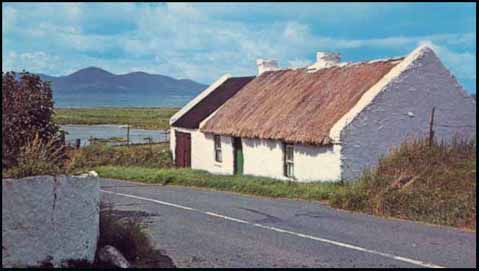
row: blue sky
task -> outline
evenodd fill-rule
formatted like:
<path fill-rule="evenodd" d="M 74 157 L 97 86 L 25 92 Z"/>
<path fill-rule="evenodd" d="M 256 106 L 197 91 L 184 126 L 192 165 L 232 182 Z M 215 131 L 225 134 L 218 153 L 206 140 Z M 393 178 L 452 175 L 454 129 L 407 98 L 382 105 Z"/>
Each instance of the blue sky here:
<path fill-rule="evenodd" d="M 138 71 L 163 74 L 179 78 L 188 78 L 204 83 L 210 83 L 226 72 L 236 76 L 256 74 L 255 59 L 268 58 L 277 59 L 281 67 L 292 67 L 303 66 L 314 62 L 316 51 L 335 51 L 341 53 L 343 61 L 356 61 L 405 55 L 419 45 L 425 43 L 429 44 L 468 91 L 476 93 L 476 3 L 381 3 L 177 3 L 2 3 L 2 70 L 25 70 L 55 75 L 64 75 L 88 66 L 97 66 L 115 73 Z"/>

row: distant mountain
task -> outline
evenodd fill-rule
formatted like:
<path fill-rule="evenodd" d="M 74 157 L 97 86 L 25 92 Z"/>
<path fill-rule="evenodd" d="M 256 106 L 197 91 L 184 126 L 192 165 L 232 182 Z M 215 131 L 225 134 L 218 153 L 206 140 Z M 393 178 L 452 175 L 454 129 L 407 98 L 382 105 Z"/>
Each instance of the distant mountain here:
<path fill-rule="evenodd" d="M 143 72 L 135 72 L 124 74 L 116 75 L 100 68 L 94 67 L 89 67 L 77 71 L 69 75 L 57 77 L 43 74 L 38 75 L 44 80 L 51 81 L 54 91 L 67 93 L 70 92 L 97 92 L 110 93 L 114 94 L 120 92 L 132 92 L 158 93 L 172 95 L 196 95 L 207 86 L 188 79 L 176 79 L 168 76 L 156 74 L 150 74 Z"/>
<path fill-rule="evenodd" d="M 168 76 L 157 74 L 151 74 L 143 72 L 135 72 L 117 75 L 97 67 L 89 67 L 77 71 L 65 76 L 53 76 L 42 74 L 37 74 L 44 80 L 51 81 L 56 107 L 85 107 L 108 106 L 181 106 L 208 86 L 188 79 L 176 79 Z"/>

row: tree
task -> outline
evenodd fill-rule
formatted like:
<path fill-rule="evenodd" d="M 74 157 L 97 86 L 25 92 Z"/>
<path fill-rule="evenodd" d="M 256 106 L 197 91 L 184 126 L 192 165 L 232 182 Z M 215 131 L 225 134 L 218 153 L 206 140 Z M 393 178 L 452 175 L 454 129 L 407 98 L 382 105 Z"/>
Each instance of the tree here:
<path fill-rule="evenodd" d="M 25 72 L 21 73 L 19 77 L 13 72 L 2 73 L 2 169 L 7 169 L 16 165 L 18 154 L 21 148 L 34 139 L 37 133 L 41 140 L 48 141 L 54 140 L 63 146 L 64 143 L 64 132 L 52 121 L 53 109 L 52 90 L 49 82 L 42 81 L 39 76 Z"/>

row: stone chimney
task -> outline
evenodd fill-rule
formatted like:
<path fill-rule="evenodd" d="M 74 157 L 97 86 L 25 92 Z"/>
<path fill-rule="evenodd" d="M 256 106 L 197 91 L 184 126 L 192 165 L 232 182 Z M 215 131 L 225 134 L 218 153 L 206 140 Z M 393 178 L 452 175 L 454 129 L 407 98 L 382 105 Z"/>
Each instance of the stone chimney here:
<path fill-rule="evenodd" d="M 280 69 L 276 60 L 264 59 L 257 59 L 256 63 L 257 65 L 258 71 L 258 75 L 259 75 L 266 71 L 272 71 Z"/>
<path fill-rule="evenodd" d="M 340 63 L 340 54 L 335 52 L 317 52 L 316 57 L 316 63 L 315 63 L 307 68 L 314 69 L 318 69 L 325 68 L 337 65 Z"/>

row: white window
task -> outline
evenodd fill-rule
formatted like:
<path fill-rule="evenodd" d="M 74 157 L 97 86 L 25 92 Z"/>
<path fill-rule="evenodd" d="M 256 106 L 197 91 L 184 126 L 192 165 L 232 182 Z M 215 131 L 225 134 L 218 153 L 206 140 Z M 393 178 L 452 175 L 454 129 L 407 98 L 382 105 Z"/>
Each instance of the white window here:
<path fill-rule="evenodd" d="M 284 147 L 284 175 L 287 177 L 294 177 L 294 145 L 289 144 L 285 144 Z"/>
<path fill-rule="evenodd" d="M 214 138 L 214 143 L 215 157 L 215 161 L 220 162 L 222 162 L 222 158 L 221 143 L 221 137 L 219 135 L 215 135 Z"/>

